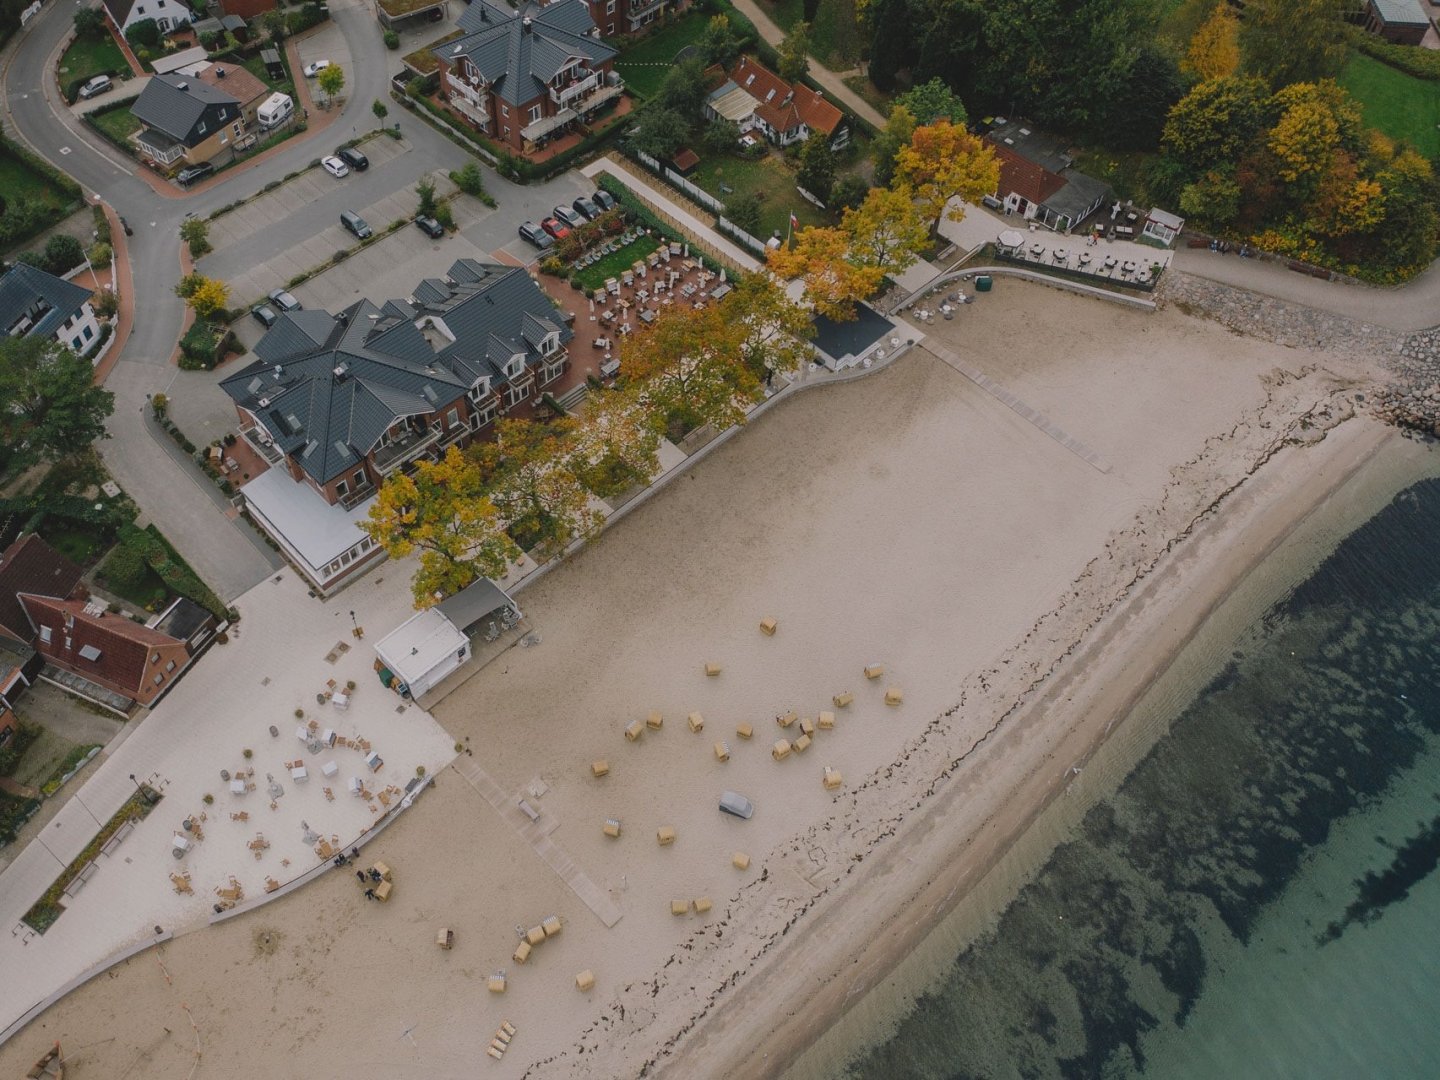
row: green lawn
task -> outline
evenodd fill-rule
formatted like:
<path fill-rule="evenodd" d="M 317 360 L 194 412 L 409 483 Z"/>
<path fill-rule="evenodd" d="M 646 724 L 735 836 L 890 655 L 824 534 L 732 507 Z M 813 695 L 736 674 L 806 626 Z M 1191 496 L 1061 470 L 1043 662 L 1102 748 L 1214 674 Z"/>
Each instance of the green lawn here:
<path fill-rule="evenodd" d="M 1364 54 L 1354 53 L 1342 71 L 1338 82 L 1361 104 L 1365 123 L 1396 139 L 1410 142 L 1423 155 L 1433 160 L 1440 160 L 1440 90 L 1440 83 L 1418 79 Z"/>
<path fill-rule="evenodd" d="M 258 53 L 244 61 L 242 65 L 245 69 L 274 91 L 286 93 L 294 96 L 295 88 L 292 80 L 289 76 L 289 62 L 287 53 L 282 49 L 280 52 L 281 62 L 287 73 L 287 77 L 279 80 L 272 79 L 269 75 L 267 67 Z"/>
<path fill-rule="evenodd" d="M 645 258 L 660 246 L 659 238 L 646 234 L 588 267 L 575 273 L 573 277 L 589 292 L 601 287 L 608 278 L 619 277 L 622 272 L 631 268 L 633 263 Z"/>
<path fill-rule="evenodd" d="M 61 208 L 71 201 L 65 193 L 57 189 L 46 177 L 34 171 L 22 160 L 9 153 L 4 147 L 0 145 L 0 192 L 6 202 L 13 202 L 19 199 L 32 199 L 37 200 L 52 208 Z"/>
<path fill-rule="evenodd" d="M 793 173 L 774 153 L 756 161 L 728 154 L 705 156 L 689 179 L 722 201 L 752 190 L 761 196 L 761 220 L 757 238 L 763 241 L 776 231 L 783 237 L 789 226 L 789 216 L 793 211 L 802 226 L 829 224 L 826 215 L 798 194 Z M 734 190 L 723 191 L 721 184 Z"/>
<path fill-rule="evenodd" d="M 83 567 L 88 567 L 95 562 L 111 541 L 93 531 L 86 530 L 76 525 L 66 524 L 46 528 L 44 538 L 50 545 L 71 561 Z"/>
<path fill-rule="evenodd" d="M 61 57 L 57 70 L 60 84 L 67 87 L 75 80 L 84 81 L 97 74 L 129 72 L 129 66 L 121 50 L 108 32 L 102 39 L 77 38 Z"/>
<path fill-rule="evenodd" d="M 632 96 L 650 97 L 657 91 L 679 52 L 686 47 L 697 42 L 703 34 L 710 16 L 697 10 L 686 14 L 670 25 L 622 49 L 614 65 Z"/>
<path fill-rule="evenodd" d="M 854 0 L 824 0 L 819 6 L 811 30 L 811 56 L 828 68 L 837 71 L 849 70 L 855 67 L 860 55 L 862 40 L 856 21 Z M 803 17 L 803 0 L 760 0 L 760 8 L 780 27 L 786 31 Z"/>
<path fill-rule="evenodd" d="M 100 113 L 88 114 L 93 123 L 122 144 L 126 143 L 130 135 L 140 130 L 143 125 L 131 112 L 128 106 Z"/>
<path fill-rule="evenodd" d="M 133 582 L 112 576 L 109 571 L 114 551 L 119 551 L 122 546 L 118 544 L 97 572 L 97 584 L 143 610 L 154 604 L 157 608 L 173 595 L 158 574 L 150 566 L 145 566 L 140 578 Z"/>

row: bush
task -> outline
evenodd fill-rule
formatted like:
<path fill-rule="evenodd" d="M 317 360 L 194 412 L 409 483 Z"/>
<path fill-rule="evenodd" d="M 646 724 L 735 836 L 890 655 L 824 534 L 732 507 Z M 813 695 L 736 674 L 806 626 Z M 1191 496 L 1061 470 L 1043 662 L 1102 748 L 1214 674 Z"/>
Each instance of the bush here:
<path fill-rule="evenodd" d="M 113 259 L 113 250 L 109 243 L 97 241 L 91 248 L 88 254 L 89 260 L 94 268 L 99 269 L 109 267 Z"/>
<path fill-rule="evenodd" d="M 140 20 L 128 27 L 125 31 L 125 36 L 130 45 L 138 50 L 142 49 L 149 50 L 157 48 L 160 44 L 162 35 L 156 20 L 152 18 Z"/>
<path fill-rule="evenodd" d="M 399 35 L 393 31 L 386 31 L 383 36 L 384 43 L 387 49 L 394 51 L 399 49 L 401 43 Z"/>
<path fill-rule="evenodd" d="M 85 255 L 83 246 L 79 240 L 67 234 L 54 234 L 47 241 L 43 252 L 44 266 L 51 274 L 61 275 L 83 263 Z"/>
<path fill-rule="evenodd" d="M 99 40 L 105 37 L 108 31 L 106 21 L 100 9 L 96 8 L 83 8 L 74 15 L 74 25 L 77 36 L 90 40 Z"/>
<path fill-rule="evenodd" d="M 455 225 L 452 208 L 449 203 L 441 203 L 436 206 L 434 216 L 436 220 L 441 226 L 450 231 L 455 231 Z"/>
<path fill-rule="evenodd" d="M 475 162 L 469 162 L 460 170 L 450 172 L 449 177 L 464 194 L 474 197 L 492 208 L 496 205 L 494 198 L 488 194 L 484 186 L 483 176 L 479 167 Z"/>
<path fill-rule="evenodd" d="M 119 303 L 118 295 L 111 290 L 103 289 L 97 291 L 92 299 L 92 303 L 97 315 L 102 318 L 112 318 L 118 313 Z"/>
<path fill-rule="evenodd" d="M 149 570 L 143 554 L 127 544 L 121 543 L 114 548 L 99 569 L 98 576 L 123 588 L 137 587 L 143 583 Z"/>

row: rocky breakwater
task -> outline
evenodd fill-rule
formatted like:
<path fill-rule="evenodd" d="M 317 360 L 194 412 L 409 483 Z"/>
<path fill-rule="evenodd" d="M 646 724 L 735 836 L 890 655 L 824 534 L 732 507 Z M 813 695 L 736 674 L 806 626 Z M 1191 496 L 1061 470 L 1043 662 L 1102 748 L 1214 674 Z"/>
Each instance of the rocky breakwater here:
<path fill-rule="evenodd" d="M 1410 335 L 1390 362 L 1398 377 L 1394 383 L 1376 391 L 1369 404 L 1376 416 L 1400 427 L 1433 436 L 1440 436 L 1440 326 Z"/>

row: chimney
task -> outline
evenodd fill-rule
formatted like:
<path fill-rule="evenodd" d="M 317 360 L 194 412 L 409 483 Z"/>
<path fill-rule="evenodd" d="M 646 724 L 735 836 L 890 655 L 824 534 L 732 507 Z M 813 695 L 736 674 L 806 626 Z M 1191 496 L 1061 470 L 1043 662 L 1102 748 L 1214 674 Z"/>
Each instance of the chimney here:
<path fill-rule="evenodd" d="M 188 92 L 188 82 L 184 81 L 176 82 L 176 89 L 182 92 Z"/>
<path fill-rule="evenodd" d="M 533 21 L 530 16 L 525 16 L 522 21 L 522 29 L 524 33 L 530 33 L 532 29 Z"/>

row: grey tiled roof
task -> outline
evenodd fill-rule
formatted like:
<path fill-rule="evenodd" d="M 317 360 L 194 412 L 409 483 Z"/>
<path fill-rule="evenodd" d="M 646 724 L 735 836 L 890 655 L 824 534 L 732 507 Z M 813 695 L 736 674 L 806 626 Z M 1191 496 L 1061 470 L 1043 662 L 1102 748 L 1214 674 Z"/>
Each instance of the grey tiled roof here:
<path fill-rule="evenodd" d="M 561 0 L 543 7 L 531 4 L 517 11 L 482 0 L 476 0 L 462 13 L 457 25 L 468 34 L 444 46 L 439 55 L 448 62 L 462 55 L 468 57 L 501 98 L 512 105 L 523 105 L 548 92 L 545 83 L 559 72 L 569 58 L 575 55 L 596 64 L 614 58 L 619 50 L 591 35 L 595 25 L 583 0 Z"/>
<path fill-rule="evenodd" d="M 1402 26 L 1429 25 L 1429 20 L 1418 0 L 1373 0 L 1374 6 L 1382 21 L 1387 25 Z"/>
<path fill-rule="evenodd" d="M 33 321 L 25 336 L 51 337 L 90 299 L 91 291 L 24 263 L 17 263 L 0 280 L 0 333 L 8 333 L 15 324 L 28 315 Z"/>
<path fill-rule="evenodd" d="M 415 302 L 387 301 L 383 308 L 363 299 L 334 316 L 319 310 L 283 314 L 254 347 L 258 360 L 221 382 L 224 391 L 268 428 L 278 447 L 319 483 L 325 483 L 355 467 L 398 418 L 440 412 L 487 377 L 494 391 L 506 381 L 502 371 L 489 360 L 493 348 L 503 351 L 502 363 L 518 352 L 525 355 L 527 365 L 538 363 L 544 335 L 557 332 L 562 345 L 573 337 L 547 296 L 523 269 L 461 259 L 444 279 L 428 279 L 416 288 Z M 437 353 L 414 323 L 432 317 L 442 321 L 455 339 Z"/>
<path fill-rule="evenodd" d="M 171 74 L 154 75 L 131 107 L 132 114 L 147 125 L 181 141 L 187 141 L 208 107 L 230 107 L 231 115 L 238 115 L 240 102 L 231 95 L 194 77 Z"/>

